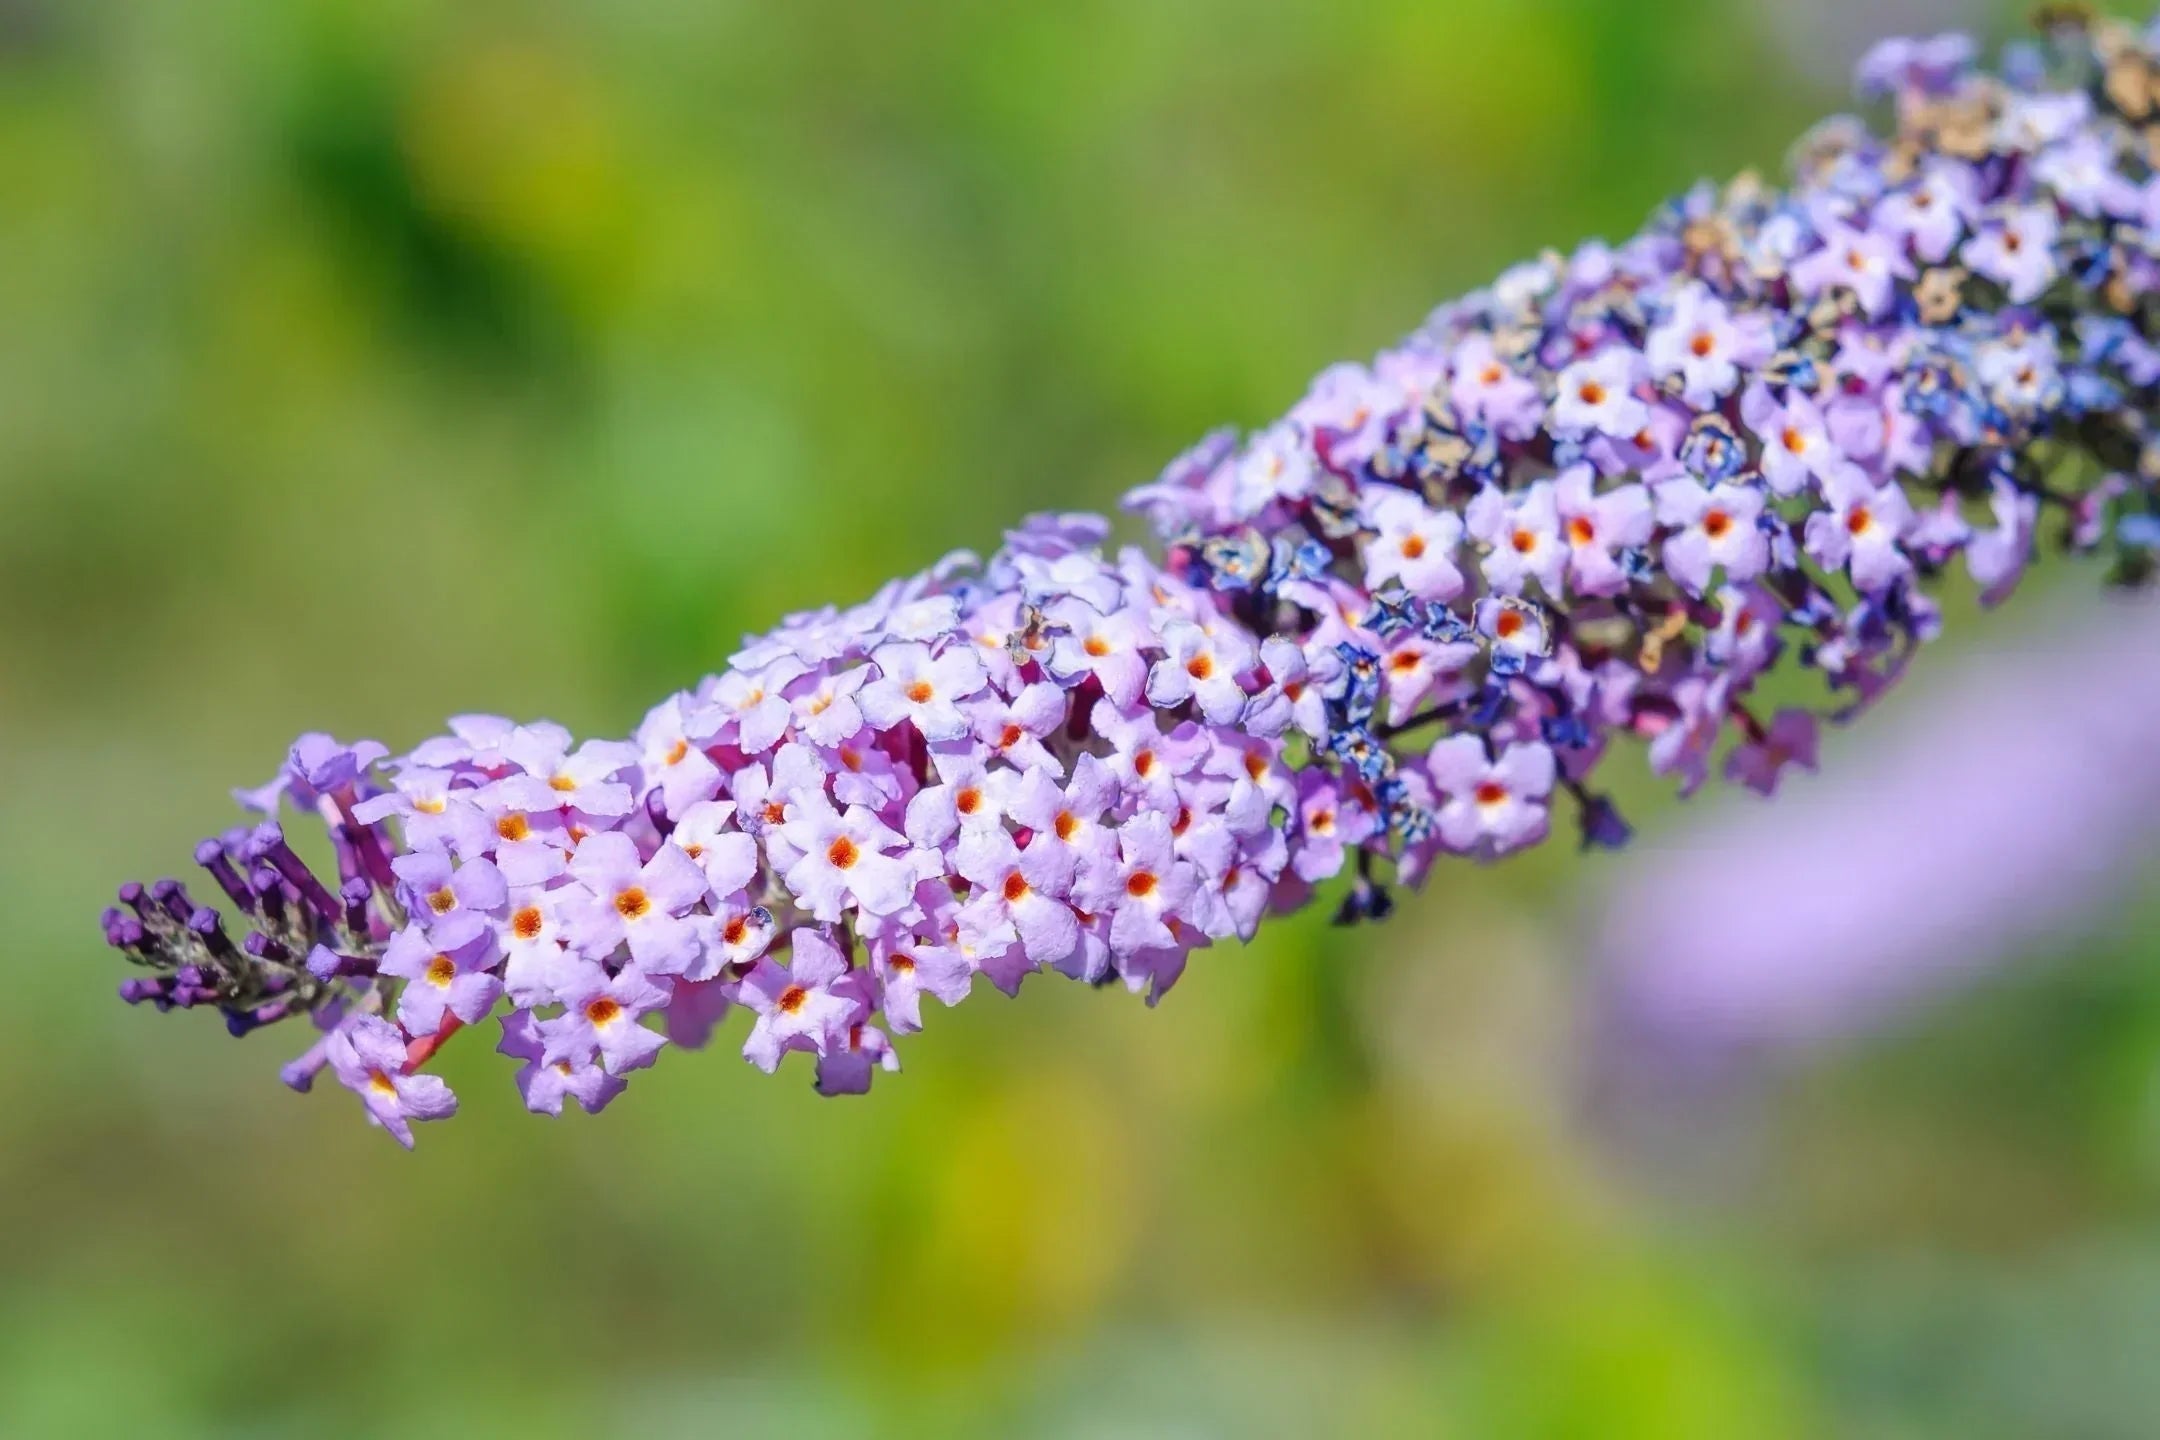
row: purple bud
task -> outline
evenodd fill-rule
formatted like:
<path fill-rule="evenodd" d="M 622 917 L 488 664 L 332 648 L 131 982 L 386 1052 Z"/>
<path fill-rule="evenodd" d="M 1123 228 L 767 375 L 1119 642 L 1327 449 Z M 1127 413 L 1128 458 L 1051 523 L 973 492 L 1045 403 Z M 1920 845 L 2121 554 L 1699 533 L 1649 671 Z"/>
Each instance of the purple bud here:
<path fill-rule="evenodd" d="M 276 821 L 266 821 L 254 831 L 249 848 L 250 858 L 267 862 L 326 920 L 334 924 L 341 920 L 341 909 L 336 899 L 290 847 L 281 826 Z"/>
<path fill-rule="evenodd" d="M 243 912 L 253 914 L 256 909 L 256 896 L 231 863 L 224 844 L 217 838 L 203 840 L 195 849 L 195 858 L 197 863 L 210 873 L 224 891 Z"/>
<path fill-rule="evenodd" d="M 327 981 L 343 977 L 373 975 L 376 971 L 376 962 L 369 958 L 338 953 L 318 944 L 311 952 L 307 961 L 307 970 L 319 980 Z"/>
<path fill-rule="evenodd" d="M 281 963 L 290 962 L 291 952 L 284 944 L 261 932 L 251 930 L 241 941 L 241 947 L 250 957 Z"/>
<path fill-rule="evenodd" d="M 343 901 L 345 926 L 349 933 L 357 937 L 365 937 L 368 931 L 367 907 L 373 893 L 373 887 L 366 878 L 355 876 L 345 880 L 340 887 L 340 897 Z"/>
<path fill-rule="evenodd" d="M 168 982 L 161 978 L 145 978 L 130 978 L 121 982 L 118 988 L 119 997 L 127 1004 L 134 1005 L 148 1001 L 162 1005 L 164 1000 Z"/>
<path fill-rule="evenodd" d="M 230 961 L 239 959 L 236 950 L 223 928 L 221 917 L 211 907 L 203 906 L 193 910 L 188 921 L 188 927 L 215 958 Z"/>
<path fill-rule="evenodd" d="M 183 886 L 178 880 L 166 878 L 157 881 L 150 888 L 150 896 L 154 903 L 182 925 L 186 925 L 195 907 Z"/>

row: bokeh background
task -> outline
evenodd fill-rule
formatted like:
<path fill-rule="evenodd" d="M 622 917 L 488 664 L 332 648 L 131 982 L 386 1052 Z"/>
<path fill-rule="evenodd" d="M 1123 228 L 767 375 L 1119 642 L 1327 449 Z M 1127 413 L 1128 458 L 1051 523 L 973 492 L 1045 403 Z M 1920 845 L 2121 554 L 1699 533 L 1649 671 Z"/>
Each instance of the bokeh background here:
<path fill-rule="evenodd" d="M 1210 426 L 1277 415 L 1323 363 L 1385 345 L 1438 301 L 1543 245 L 1624 233 L 1691 179 L 1777 164 L 1870 36 L 1906 24 L 2012 29 L 2010 6 L 1777 0 L 989 3 L 0 0 L 0 1086 L 0 1432 L 12 1436 L 495 1434 L 1787 1436 L 2148 1437 L 2160 1407 L 2160 912 L 2149 859 L 2059 939 L 1835 1042 L 1616 1088 L 1592 943 L 1612 886 L 1659 878 L 1553 851 L 1493 870 L 1450 869 L 1387 928 L 1341 935 L 1310 916 L 1202 958 L 1161 1009 L 1053 983 L 939 1012 L 868 1101 L 819 1102 L 803 1069 L 769 1081 L 721 1050 L 668 1059 L 601 1120 L 530 1118 L 484 1045 L 449 1047 L 465 1113 L 401 1155 L 336 1091 L 296 1098 L 274 1081 L 290 1040 L 122 1008 L 93 921 L 117 879 L 170 873 L 307 727 L 410 744 L 457 710 L 490 709 L 613 734 L 789 609 L 850 599 L 1038 508 L 1103 507 Z M 1676 804 L 1627 778 L 1651 853 L 1740 799 Z M 1988 663 L 1963 624 L 1938 664 Z"/>

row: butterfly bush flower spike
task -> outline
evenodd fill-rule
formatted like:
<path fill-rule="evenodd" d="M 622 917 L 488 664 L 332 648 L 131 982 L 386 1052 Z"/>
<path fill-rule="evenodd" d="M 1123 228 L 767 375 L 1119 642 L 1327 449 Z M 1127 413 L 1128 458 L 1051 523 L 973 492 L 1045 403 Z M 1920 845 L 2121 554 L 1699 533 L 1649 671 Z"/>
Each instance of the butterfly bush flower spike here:
<path fill-rule="evenodd" d="M 1218 432 L 1127 498 L 1158 532 L 1158 550 L 1106 551 L 1107 523 L 1090 516 L 1036 516 L 985 561 L 959 555 L 856 606 L 793 616 L 616 740 L 468 715 L 406 752 L 304 735 L 269 784 L 239 796 L 258 817 L 198 846 L 199 880 L 124 885 L 102 928 L 137 973 L 120 987 L 130 1004 L 217 1011 L 235 1036 L 284 1024 L 312 1031 L 283 1078 L 304 1091 L 327 1071 L 399 1143 L 458 1104 L 431 1064 L 484 1020 L 528 1109 L 601 1111 L 666 1052 L 729 1039 L 761 1071 L 798 1070 L 826 1095 L 866 1091 L 942 1007 L 1053 975 L 1162 998 L 1193 957 L 1335 887 L 1345 922 L 1384 917 L 1392 883 L 1534 847 L 1570 814 L 1585 847 L 1616 847 L 1630 835 L 1598 772 L 1631 739 L 1685 792 L 1719 774 L 1766 795 L 1817 762 L 1819 725 L 1865 711 L 1938 632 L 1945 585 L 2001 603 L 2044 550 L 2101 556 L 2115 581 L 2149 580 L 2159 563 L 2160 65 L 2152 33 L 2062 21 L 1989 74 L 1963 38 L 1886 42 L 1862 61 L 1859 90 L 1884 127 L 1839 118 L 1803 137 L 1788 191 L 1749 179 L 1687 191 L 1626 242 L 1540 256 L 1435 313 L 1396 349 L 1326 371 L 1287 416 L 1246 439 Z M 1830 698 L 1818 708 L 1759 709 L 1757 682 L 1793 667 L 1817 670 Z M 288 844 L 286 825 L 322 827 L 319 865 Z"/>

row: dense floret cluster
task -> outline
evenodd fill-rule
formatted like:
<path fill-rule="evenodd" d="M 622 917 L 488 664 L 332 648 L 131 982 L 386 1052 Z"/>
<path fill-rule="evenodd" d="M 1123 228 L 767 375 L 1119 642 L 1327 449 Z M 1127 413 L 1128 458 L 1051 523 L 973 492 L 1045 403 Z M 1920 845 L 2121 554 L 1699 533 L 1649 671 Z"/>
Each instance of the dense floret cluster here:
<path fill-rule="evenodd" d="M 1341 919 L 1384 915 L 1386 873 L 1413 884 L 1445 856 L 1487 859 L 1542 841 L 1564 796 L 1588 845 L 1621 844 L 1628 827 L 1592 782 L 1616 739 L 1646 740 L 1653 768 L 1692 791 L 1716 768 L 1765 794 L 1815 757 L 1817 713 L 1754 707 L 1756 679 L 1784 659 L 1821 673 L 1837 720 L 1878 699 L 1940 625 L 1927 585 L 1962 569 L 1990 605 L 2010 594 L 2043 539 L 2110 556 L 2118 579 L 2146 578 L 2160 537 L 2153 421 L 2160 258 L 2160 68 L 2151 39 L 2119 25 L 2064 24 L 1983 75 L 1962 38 L 1884 44 L 1862 64 L 1862 90 L 1895 108 L 1887 138 L 1840 118 L 1803 140 L 1790 193 L 1746 181 L 1689 192 L 1632 240 L 1520 265 L 1369 364 L 1331 368 L 1284 420 L 1248 438 L 1217 434 L 1129 498 L 1164 538 L 1166 555 L 1104 554 L 1105 521 L 1038 516 L 985 563 L 960 555 L 854 609 L 798 616 L 650 714 L 632 740 L 575 742 L 557 726 L 466 716 L 404 756 L 309 735 L 251 804 L 268 819 L 204 843 L 196 857 L 233 908 L 228 919 L 171 880 L 123 889 L 106 937 L 147 972 L 122 988 L 130 1001 L 221 1010 L 235 1033 L 305 1015 L 321 1036 L 285 1077 L 302 1090 L 326 1067 L 400 1140 L 456 1103 L 426 1063 L 452 1034 L 494 1016 L 530 1109 L 601 1108 L 667 1044 L 702 1045 L 734 1009 L 748 1012 L 744 1056 L 767 1071 L 803 1051 L 823 1092 L 863 1091 L 935 1000 L 1045 972 L 1162 995 L 1197 948 L 1240 937 L 1346 871 Z M 331 837 L 335 887 L 297 856 L 277 818 L 286 808 L 318 817 Z"/>

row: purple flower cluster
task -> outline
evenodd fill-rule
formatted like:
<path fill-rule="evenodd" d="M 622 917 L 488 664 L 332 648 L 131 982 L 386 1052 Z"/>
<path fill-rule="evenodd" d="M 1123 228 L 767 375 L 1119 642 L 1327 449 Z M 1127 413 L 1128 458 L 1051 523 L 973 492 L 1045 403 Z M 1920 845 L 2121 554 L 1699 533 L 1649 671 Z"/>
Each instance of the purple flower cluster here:
<path fill-rule="evenodd" d="M 467 716 L 404 756 L 305 736 L 269 787 L 243 797 L 272 818 L 198 852 L 246 935 L 172 881 L 124 889 L 106 935 L 150 974 L 123 987 L 129 1000 L 220 1008 L 235 1032 L 305 1013 L 323 1034 L 285 1074 L 300 1089 L 327 1066 L 401 1142 L 456 1101 L 423 1066 L 460 1029 L 495 1015 L 530 1109 L 601 1108 L 667 1044 L 703 1045 L 736 1008 L 748 1012 L 743 1055 L 766 1071 L 804 1051 L 823 1093 L 864 1091 L 931 998 L 954 1005 L 982 978 L 1009 994 L 1037 972 L 1162 995 L 1197 948 L 1237 936 L 1348 870 L 1340 919 L 1379 918 L 1391 904 L 1379 867 L 1413 884 L 1444 856 L 1488 859 L 1542 841 L 1564 795 L 1588 845 L 1621 844 L 1628 826 L 1591 782 L 1615 738 L 1646 740 L 1653 767 L 1692 791 L 1715 768 L 1766 794 L 1816 755 L 1816 714 L 1752 708 L 1755 681 L 1783 658 L 1820 672 L 1843 719 L 1882 695 L 1940 623 L 1925 585 L 1962 568 L 1990 604 L 2013 590 L 2052 509 L 2067 549 L 2111 551 L 2119 578 L 2145 578 L 2160 540 L 2152 419 L 2160 312 L 2160 65 L 2149 37 L 2103 24 L 2060 27 L 1986 76 L 1959 39 L 1885 44 L 1862 65 L 1862 87 L 1894 103 L 1892 135 L 1833 120 L 1803 141 L 1789 194 L 1746 181 L 1683 196 L 1630 242 L 1540 258 L 1451 306 L 1374 364 L 1331 368 L 1284 420 L 1247 439 L 1215 435 L 1128 499 L 1165 537 L 1167 559 L 1103 554 L 1104 521 L 1038 516 L 986 563 L 960 555 L 854 609 L 798 616 L 650 714 L 632 740 L 574 742 L 560 727 Z M 337 886 L 294 854 L 275 818 L 285 802 L 325 822 Z"/>

